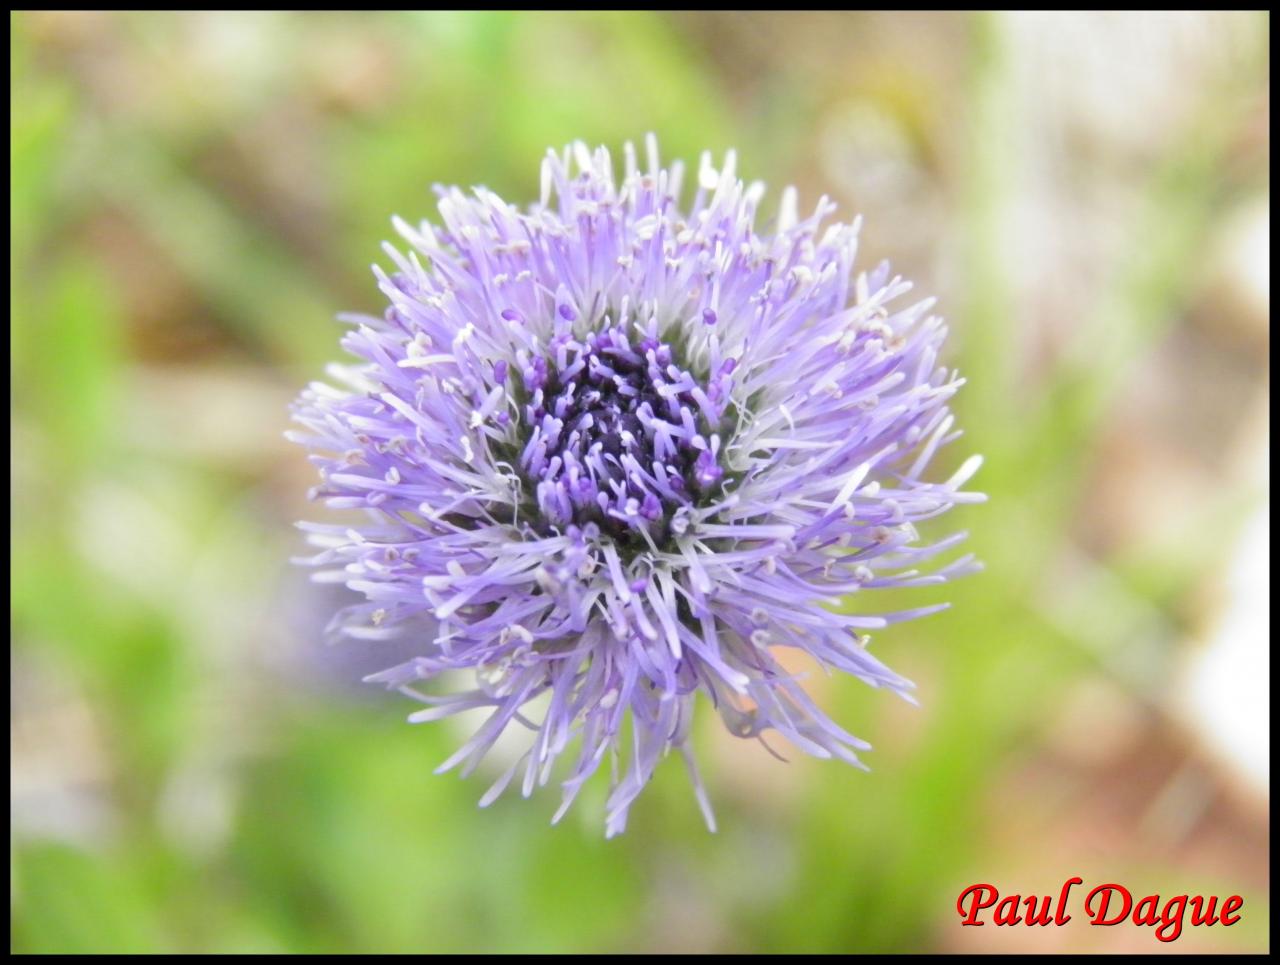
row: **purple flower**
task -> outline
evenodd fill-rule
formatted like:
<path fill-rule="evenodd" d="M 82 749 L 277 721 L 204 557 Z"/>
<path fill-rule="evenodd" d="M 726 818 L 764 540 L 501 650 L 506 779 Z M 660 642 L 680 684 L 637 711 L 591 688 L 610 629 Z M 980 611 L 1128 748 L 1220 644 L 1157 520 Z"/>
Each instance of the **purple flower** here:
<path fill-rule="evenodd" d="M 387 245 L 396 272 L 373 269 L 389 305 L 383 318 L 355 316 L 342 345 L 362 363 L 329 370 L 342 389 L 313 383 L 294 408 L 322 481 L 311 495 L 334 509 L 363 511 L 359 524 L 303 525 L 321 552 L 310 560 L 368 600 L 338 613 L 334 626 L 357 637 L 420 634 L 420 657 L 371 677 L 428 705 L 409 719 L 426 722 L 481 707 L 489 716 L 472 738 L 439 769 L 472 770 L 510 724 L 532 732 L 527 750 L 481 799 L 488 805 L 519 775 L 525 796 L 556 775 L 564 794 L 557 820 L 602 763 L 612 774 L 605 832 L 623 831 L 629 807 L 670 749 L 684 757 L 709 826 L 715 823 L 690 750 L 690 728 L 700 692 L 734 735 L 759 738 L 772 728 L 806 753 L 854 762 L 868 746 L 828 718 L 777 660 L 774 648 L 799 648 L 822 664 L 907 696 L 912 685 L 868 653 L 866 632 L 943 607 L 874 615 L 862 604 L 867 590 L 937 583 L 977 567 L 968 556 L 927 574 L 919 567 L 964 538 L 923 543 L 913 524 L 983 497 L 959 490 L 980 464 L 974 456 L 944 483 L 923 478 L 938 449 L 958 436 L 946 404 L 962 381 L 937 363 L 945 328 L 926 302 L 895 306 L 910 286 L 882 264 L 871 273 L 853 273 L 858 225 L 821 225 L 835 207 L 825 198 L 802 220 L 790 187 L 768 234 L 754 227 L 764 186 L 737 181 L 731 152 L 718 172 L 704 154 L 690 208 L 679 206 L 682 165 L 660 168 L 652 136 L 645 170 L 627 145 L 624 178 L 617 184 L 608 153 L 578 144 L 543 161 L 541 202 L 524 213 L 487 190 L 437 189 L 442 227 L 393 223 L 412 248 L 406 256 Z"/>

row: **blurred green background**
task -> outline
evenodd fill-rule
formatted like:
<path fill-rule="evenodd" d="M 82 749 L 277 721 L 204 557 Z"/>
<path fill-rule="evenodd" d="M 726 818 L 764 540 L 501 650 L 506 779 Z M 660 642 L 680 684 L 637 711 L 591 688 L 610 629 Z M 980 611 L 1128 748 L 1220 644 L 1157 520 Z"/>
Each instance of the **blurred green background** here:
<path fill-rule="evenodd" d="M 11 949 L 22 952 L 833 951 L 1264 951 L 1269 940 L 1268 667 L 1269 18 L 1251 13 L 1105 14 L 31 13 L 11 15 L 11 597 Z M 450 725 L 407 726 L 408 701 L 355 683 L 386 656 L 319 641 L 339 594 L 291 566 L 312 469 L 283 439 L 289 399 L 337 355 L 338 310 L 381 311 L 369 270 L 392 215 L 433 216 L 430 183 L 485 184 L 519 203 L 535 199 L 541 154 L 576 137 L 616 148 L 653 130 L 669 159 L 737 147 L 741 173 L 864 213 L 863 264 L 889 257 L 953 322 L 949 359 L 970 379 L 957 404 L 969 451 L 988 457 L 975 484 L 991 501 L 953 514 L 988 570 L 953 586 L 916 591 L 912 605 L 948 597 L 952 611 L 877 636 L 879 655 L 919 684 L 920 709 L 843 679 L 815 678 L 819 700 L 873 746 L 871 774 L 807 758 L 785 765 L 703 720 L 699 747 L 722 829 L 706 833 L 679 765 L 664 765 L 618 841 L 602 840 L 602 786 L 553 829 L 554 792 L 475 808 L 487 781 L 430 774 L 462 735 Z M 971 882 L 1046 895 L 1075 875 L 1163 894 L 1242 894 L 1243 920 L 1159 943 L 1147 928 L 959 928 L 955 896 Z"/>

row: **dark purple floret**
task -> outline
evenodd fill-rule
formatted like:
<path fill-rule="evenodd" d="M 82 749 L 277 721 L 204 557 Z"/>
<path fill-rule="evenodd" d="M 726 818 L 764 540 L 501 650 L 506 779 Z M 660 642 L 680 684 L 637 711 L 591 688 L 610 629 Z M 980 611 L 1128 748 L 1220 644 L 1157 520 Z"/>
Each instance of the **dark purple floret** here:
<path fill-rule="evenodd" d="M 534 494 L 541 520 L 548 529 L 592 523 L 631 553 L 668 542 L 673 514 L 708 496 L 723 474 L 713 459 L 725 424 L 730 376 L 721 369 L 713 376 L 700 377 L 678 366 L 672 346 L 660 339 L 653 321 L 646 333 L 632 340 L 620 324 L 577 339 L 569 325 L 560 323 L 544 357 L 533 358 L 524 369 L 524 424 L 531 428 L 518 462 Z M 562 306 L 560 317 L 571 323 Z"/>

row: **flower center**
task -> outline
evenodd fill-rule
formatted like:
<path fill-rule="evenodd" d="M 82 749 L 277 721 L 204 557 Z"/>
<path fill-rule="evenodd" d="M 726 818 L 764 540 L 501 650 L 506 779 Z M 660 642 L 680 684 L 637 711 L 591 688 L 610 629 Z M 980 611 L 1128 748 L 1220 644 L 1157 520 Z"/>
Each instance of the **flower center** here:
<path fill-rule="evenodd" d="M 583 526 L 593 523 L 623 543 L 646 532 L 656 545 L 686 527 L 687 508 L 709 497 L 725 475 L 718 458 L 735 359 L 725 360 L 711 377 L 701 381 L 680 364 L 673 346 L 650 334 L 632 343 L 622 325 L 580 336 L 562 332 L 553 338 L 546 354 L 534 358 L 523 372 L 527 399 L 523 411 L 529 432 L 520 462 L 543 517 L 549 524 Z"/>

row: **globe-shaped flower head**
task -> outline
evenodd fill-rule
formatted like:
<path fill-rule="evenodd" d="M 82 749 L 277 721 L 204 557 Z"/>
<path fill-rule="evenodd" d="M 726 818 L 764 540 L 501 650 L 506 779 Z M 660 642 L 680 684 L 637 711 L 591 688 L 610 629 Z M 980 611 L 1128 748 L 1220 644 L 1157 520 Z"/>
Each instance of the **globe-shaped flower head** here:
<path fill-rule="evenodd" d="M 487 190 L 438 189 L 441 227 L 393 222 L 413 250 L 386 249 L 396 271 L 374 270 L 389 305 L 383 318 L 355 316 L 342 345 L 362 363 L 330 369 L 343 388 L 313 383 L 294 408 L 322 481 L 311 495 L 334 508 L 365 510 L 364 524 L 304 525 L 321 551 L 313 560 L 368 600 L 339 613 L 334 625 L 359 637 L 415 634 L 420 656 L 373 677 L 428 704 L 410 719 L 424 722 L 483 707 L 487 720 L 441 768 L 473 769 L 509 725 L 530 731 L 527 749 L 481 799 L 487 805 L 519 775 L 525 795 L 555 777 L 564 791 L 558 818 L 602 763 L 612 776 L 605 832 L 621 832 L 631 804 L 670 749 L 684 756 L 709 825 L 714 823 L 689 746 L 699 693 L 735 736 L 759 738 L 771 729 L 807 753 L 854 762 L 867 745 L 827 718 L 778 660 L 779 651 L 797 648 L 821 664 L 906 695 L 912 685 L 868 653 L 866 632 L 940 608 L 872 615 L 868 590 L 939 582 L 974 566 L 967 557 L 926 575 L 918 568 L 964 536 L 924 544 L 912 525 L 980 495 L 959 491 L 979 462 L 971 458 L 945 483 L 924 480 L 936 451 L 957 436 L 947 404 L 961 381 L 937 363 L 945 329 L 926 301 L 895 307 L 910 286 L 882 265 L 868 274 L 853 271 L 858 225 L 821 224 L 835 207 L 825 199 L 802 220 L 791 188 L 767 231 L 755 227 L 764 186 L 736 180 L 732 152 L 718 172 L 704 154 L 689 208 L 680 206 L 682 167 L 661 168 L 652 137 L 644 170 L 628 144 L 620 184 L 605 150 L 576 145 L 543 161 L 541 201 L 524 212 Z"/>

